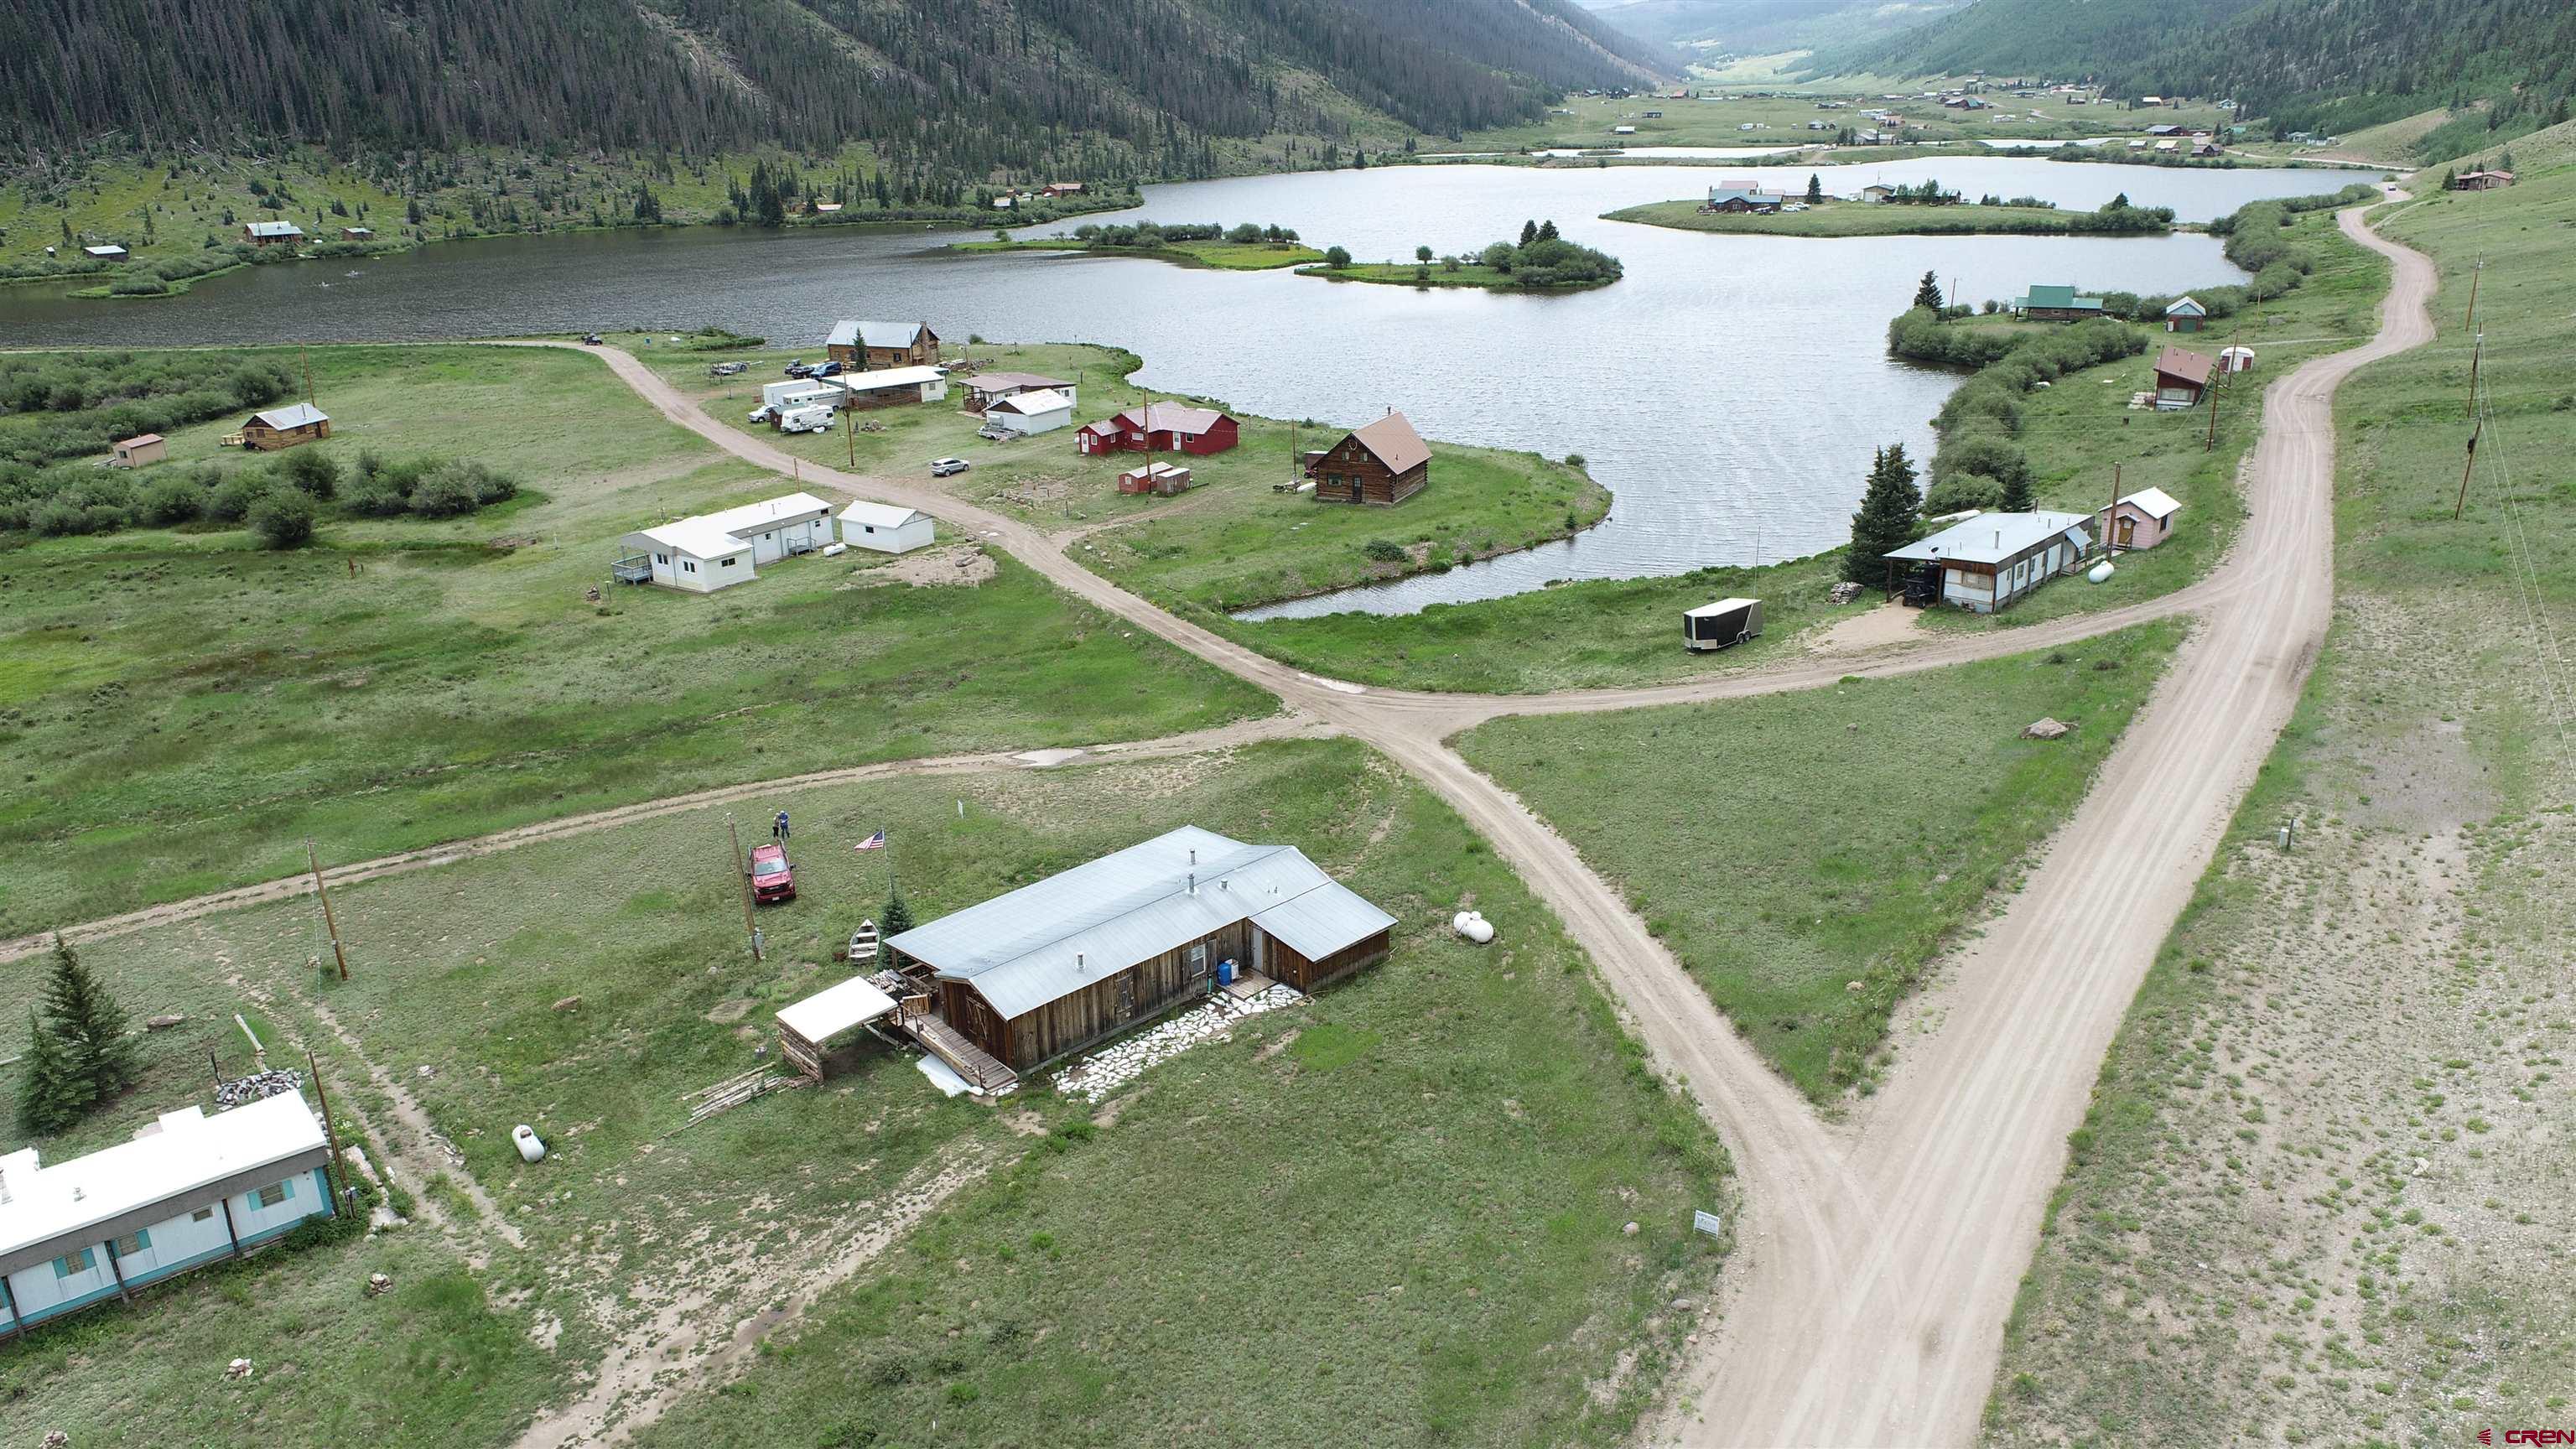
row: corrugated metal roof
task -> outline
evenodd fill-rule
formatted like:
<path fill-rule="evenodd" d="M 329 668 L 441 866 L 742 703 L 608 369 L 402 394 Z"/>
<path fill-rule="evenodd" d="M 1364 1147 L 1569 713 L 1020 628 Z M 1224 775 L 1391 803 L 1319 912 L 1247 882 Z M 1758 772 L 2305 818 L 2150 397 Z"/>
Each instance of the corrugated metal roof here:
<path fill-rule="evenodd" d="M 269 410 L 255 414 L 255 420 L 275 429 L 287 430 L 315 423 L 328 421 L 328 415 L 311 403 L 298 403 L 288 407 Z"/>
<path fill-rule="evenodd" d="M 2049 542 L 2052 535 L 2068 534 L 2081 541 L 2080 529 L 2090 515 L 2052 511 L 2021 513 L 1985 513 L 1956 524 L 1885 555 L 1899 560 L 2000 563 L 2031 547 Z"/>
<path fill-rule="evenodd" d="M 1275 910 L 1325 887 L 1341 889 L 1299 851 L 1287 846 L 1246 844 L 1197 827 L 1184 827 L 889 938 L 888 946 L 930 966 L 944 979 L 967 981 L 1004 1017 L 1016 1017 L 1229 925 Z M 1337 923 L 1363 918 L 1350 904 L 1330 899 L 1295 917 L 1295 928 L 1310 942 L 1330 938 Z"/>
<path fill-rule="evenodd" d="M 1400 474 L 1430 460 L 1428 446 L 1401 412 L 1391 412 L 1379 420 L 1353 432 L 1350 436 L 1391 472 Z"/>
<path fill-rule="evenodd" d="M 2121 498 L 2117 502 L 2134 506 L 2152 518 L 2160 520 L 2178 511 L 2181 503 L 2163 490 L 2150 487 Z"/>
<path fill-rule="evenodd" d="M 863 501 L 853 501 L 843 509 L 840 516 L 843 520 L 878 528 L 894 529 L 903 527 L 914 519 L 926 516 L 918 510 L 907 507 Z"/>
<path fill-rule="evenodd" d="M 1076 386 L 1073 381 L 1029 373 L 1011 372 L 994 372 L 983 374 L 968 381 L 967 386 L 972 393 L 996 393 L 1044 388 L 1070 388 Z"/>
<path fill-rule="evenodd" d="M 911 348 L 922 334 L 928 331 L 927 324 L 922 322 L 904 323 L 843 319 L 835 323 L 826 340 L 826 346 L 861 345 L 882 348 Z"/>
<path fill-rule="evenodd" d="M 326 1146 L 322 1127 L 299 1093 L 290 1091 L 207 1117 L 195 1107 L 160 1115 L 157 1131 L 47 1168 L 32 1147 L 0 1158 L 0 1172 L 6 1173 L 7 1205 L 0 1213 L 0 1260 L 86 1227 L 273 1163 L 323 1159 Z"/>
<path fill-rule="evenodd" d="M 2206 384 L 2214 365 L 2214 358 L 2177 347 L 2167 346 L 2159 354 L 2154 364 L 2154 371 L 2160 376 L 2171 376 L 2196 384 Z"/>
<path fill-rule="evenodd" d="M 1331 882 L 1252 916 L 1253 923 L 1309 960 L 1319 960 L 1395 925 L 1395 918 L 1343 886 Z"/>
<path fill-rule="evenodd" d="M 1208 431 L 1227 416 L 1220 411 L 1171 403 L 1153 402 L 1145 409 L 1129 408 L 1090 427 L 1114 431 L 1120 428 L 1166 431 L 1195 435 Z"/>
<path fill-rule="evenodd" d="M 255 221 L 248 224 L 248 230 L 253 237 L 282 237 L 303 235 L 303 229 L 295 223 L 284 221 Z"/>
<path fill-rule="evenodd" d="M 991 405 L 995 411 L 1007 411 L 1021 415 L 1028 415 L 1071 410 L 1073 401 L 1062 393 L 1047 388 L 1040 388 L 1014 394 Z"/>
<path fill-rule="evenodd" d="M 2168 315 L 2176 316 L 2189 315 L 2200 316 L 2206 314 L 2206 307 L 2188 294 L 2176 299 L 2168 305 L 2166 311 Z"/>
<path fill-rule="evenodd" d="M 753 546 L 703 517 L 690 517 L 630 535 L 697 559 L 710 560 L 751 552 Z"/>
<path fill-rule="evenodd" d="M 829 517 L 833 507 L 828 501 L 806 492 L 798 492 L 695 517 L 683 522 L 704 522 L 729 534 L 740 535 L 767 525 L 799 521 L 809 517 Z"/>
<path fill-rule="evenodd" d="M 896 1002 L 864 977 L 855 977 L 775 1012 L 777 1021 L 816 1045 L 839 1033 L 872 1020 L 893 1010 Z"/>
<path fill-rule="evenodd" d="M 827 381 L 848 391 L 875 391 L 901 387 L 917 387 L 944 379 L 945 375 L 940 369 L 926 365 L 912 365 L 903 367 L 843 373 Z"/>

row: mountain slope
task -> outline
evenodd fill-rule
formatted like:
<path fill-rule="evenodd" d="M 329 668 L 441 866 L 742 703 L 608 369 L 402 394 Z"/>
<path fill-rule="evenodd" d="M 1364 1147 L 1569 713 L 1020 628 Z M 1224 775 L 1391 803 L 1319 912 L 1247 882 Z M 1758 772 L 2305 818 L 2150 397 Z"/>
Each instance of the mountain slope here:
<path fill-rule="evenodd" d="M 1596 13 L 1623 31 L 1642 39 L 1745 55 L 1866 43 L 1911 26 L 1925 23 L 1958 9 L 1963 0 L 1625 0 L 1596 7 Z"/>
<path fill-rule="evenodd" d="M 1983 73 L 2096 78 L 2117 94 L 2158 93 L 2237 98 L 2248 117 L 2267 117 L 2280 129 L 2345 130 L 2447 104 L 2462 114 L 2421 142 L 2423 159 L 2441 160 L 2479 145 L 2492 133 L 2518 134 L 2564 118 L 2576 85 L 2576 7 L 2563 0 L 1981 0 L 1952 17 L 1878 43 L 1845 47 L 1819 59 L 1827 69 L 1911 74 Z"/>
<path fill-rule="evenodd" d="M 1671 67 L 1666 56 L 1559 0 L 545 0 L 503 5 L 471 0 L 20 0 L 0 12 L 0 122 L 28 151 L 102 143 L 214 146 L 285 138 L 352 147 L 580 146 L 697 153 L 776 142 L 827 148 L 864 138 L 894 165 L 980 175 L 1002 169 L 1125 161 L 1127 170 L 1189 171 L 1214 138 L 1345 134 L 1356 109 L 1419 132 L 1444 132 L 1535 116 L 1563 88 L 1633 84 Z"/>

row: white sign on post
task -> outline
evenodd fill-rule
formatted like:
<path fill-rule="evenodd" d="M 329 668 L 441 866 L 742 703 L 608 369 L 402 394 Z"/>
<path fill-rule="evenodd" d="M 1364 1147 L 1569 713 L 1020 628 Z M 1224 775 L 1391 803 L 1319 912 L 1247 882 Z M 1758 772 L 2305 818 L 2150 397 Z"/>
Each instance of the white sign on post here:
<path fill-rule="evenodd" d="M 1721 1237 L 1724 1230 L 1720 1216 L 1711 1212 L 1695 1210 L 1693 1226 L 1695 1230 L 1713 1237 Z"/>

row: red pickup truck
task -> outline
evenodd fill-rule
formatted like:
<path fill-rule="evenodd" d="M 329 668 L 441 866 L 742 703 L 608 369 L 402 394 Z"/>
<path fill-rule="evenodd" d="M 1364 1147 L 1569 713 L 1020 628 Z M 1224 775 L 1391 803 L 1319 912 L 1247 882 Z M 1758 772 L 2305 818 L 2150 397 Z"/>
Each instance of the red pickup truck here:
<path fill-rule="evenodd" d="M 757 845 L 751 854 L 749 873 L 755 901 L 762 904 L 780 903 L 793 900 L 796 894 L 792 869 L 783 847 L 775 843 Z"/>

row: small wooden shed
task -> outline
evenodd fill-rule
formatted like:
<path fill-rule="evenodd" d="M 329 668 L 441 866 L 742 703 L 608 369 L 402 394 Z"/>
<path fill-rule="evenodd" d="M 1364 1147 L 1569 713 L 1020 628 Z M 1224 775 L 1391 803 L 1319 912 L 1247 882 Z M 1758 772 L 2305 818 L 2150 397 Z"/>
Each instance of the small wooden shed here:
<path fill-rule="evenodd" d="M 2168 345 L 2160 353 L 2153 365 L 2155 385 L 2155 406 L 2161 410 L 2188 409 L 2200 401 L 2215 367 L 2215 358 Z"/>
<path fill-rule="evenodd" d="M 327 414 L 311 403 L 298 403 L 287 407 L 264 411 L 254 415 L 243 427 L 243 446 L 255 451 L 275 451 L 330 437 L 331 421 Z"/>
<path fill-rule="evenodd" d="M 2194 298 L 2187 295 L 2172 301 L 2165 310 L 2166 329 L 2170 332 L 2198 332 L 2204 324 L 2207 314 L 2206 307 Z"/>
<path fill-rule="evenodd" d="M 116 442 L 112 446 L 110 465 L 117 467 L 141 467 L 167 460 L 166 440 L 159 434 L 147 433 Z"/>
<path fill-rule="evenodd" d="M 2129 550 L 2150 549 L 2171 536 L 2180 503 L 2161 489 L 2148 488 L 2119 499 L 2109 510 L 2105 540 L 2111 548 Z"/>
<path fill-rule="evenodd" d="M 1157 461 L 1121 472 L 1117 478 L 1117 491 L 1121 494 L 1137 494 L 1152 493 L 1164 496 L 1172 496 L 1187 491 L 1192 485 L 1192 473 L 1189 468 Z"/>
<path fill-rule="evenodd" d="M 836 1060 L 847 1056 L 832 1043 L 895 1011 L 896 1000 L 865 977 L 855 977 L 775 1012 L 783 1057 L 809 1079 L 822 1081 Z"/>
<path fill-rule="evenodd" d="M 1316 481 L 1313 496 L 1318 503 L 1393 505 L 1427 487 L 1431 455 L 1427 445 L 1403 414 L 1390 411 L 1384 418 L 1348 434 L 1308 464 L 1306 473 Z"/>

